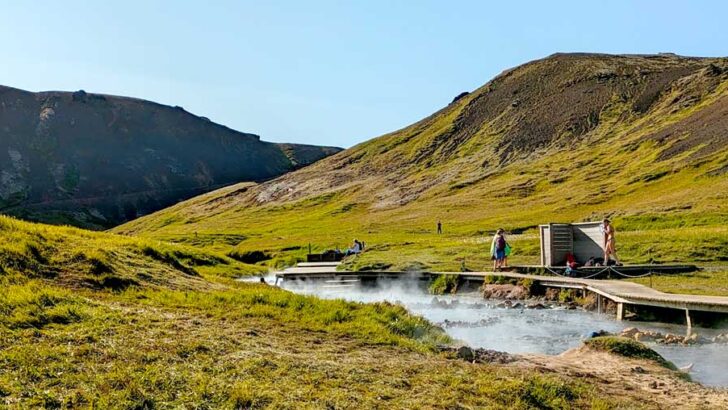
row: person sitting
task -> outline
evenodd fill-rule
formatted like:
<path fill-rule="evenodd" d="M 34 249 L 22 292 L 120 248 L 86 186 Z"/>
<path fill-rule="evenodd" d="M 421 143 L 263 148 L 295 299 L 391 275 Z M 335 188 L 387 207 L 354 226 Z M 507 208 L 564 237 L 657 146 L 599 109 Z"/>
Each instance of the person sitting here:
<path fill-rule="evenodd" d="M 358 254 L 362 252 L 362 244 L 356 239 L 355 239 L 353 244 L 351 248 L 350 248 L 346 251 L 345 256 L 353 255 Z"/>
<path fill-rule="evenodd" d="M 572 269 L 574 269 L 579 266 L 578 265 L 574 256 L 571 252 L 567 252 L 566 255 L 566 266 Z"/>

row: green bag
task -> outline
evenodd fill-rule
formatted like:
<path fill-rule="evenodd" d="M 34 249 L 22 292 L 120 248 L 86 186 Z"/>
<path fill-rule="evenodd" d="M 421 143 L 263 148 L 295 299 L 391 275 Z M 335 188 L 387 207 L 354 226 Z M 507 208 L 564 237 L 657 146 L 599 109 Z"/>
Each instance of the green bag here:
<path fill-rule="evenodd" d="M 507 258 L 511 253 L 511 247 L 507 242 L 506 245 L 504 249 L 504 253 Z"/>

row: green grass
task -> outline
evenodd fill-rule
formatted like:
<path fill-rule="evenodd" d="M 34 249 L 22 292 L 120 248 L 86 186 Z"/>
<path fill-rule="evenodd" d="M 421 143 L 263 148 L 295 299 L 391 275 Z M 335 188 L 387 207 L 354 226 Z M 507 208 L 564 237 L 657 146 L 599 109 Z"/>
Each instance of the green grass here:
<path fill-rule="evenodd" d="M 182 246 L 60 227 L 52 227 L 2 218 L 0 290 L 0 404 L 12 408 L 405 408 L 506 408 L 525 409 L 612 408 L 635 402 L 628 394 L 603 399 L 602 386 L 566 375 L 544 374 L 524 368 L 472 364 L 438 353 L 437 345 L 453 342 L 441 329 L 391 303 L 363 304 L 298 295 L 271 286 L 231 281 L 224 269 L 238 263 L 223 256 Z M 135 279 L 132 285 L 118 288 L 89 285 L 89 278 Z M 124 264 L 144 271 L 144 276 L 132 276 Z"/>
<path fill-rule="evenodd" d="M 685 294 L 723 296 L 728 295 L 728 269 L 721 267 L 713 268 L 709 267 L 704 270 L 690 273 L 663 275 L 653 275 L 652 278 L 648 277 L 636 279 L 631 279 L 631 281 L 668 293 Z"/>
<path fill-rule="evenodd" d="M 605 402 L 582 382 L 554 375 L 483 365 L 476 366 L 442 357 L 432 352 L 432 344 L 448 341 L 442 332 L 398 307 L 386 304 L 364 305 L 300 296 L 265 286 L 230 283 L 225 290 L 205 292 L 137 289 L 118 293 L 84 290 L 79 294 L 34 280 L 16 281 L 12 286 L 13 298 L 0 300 L 0 308 L 6 317 L 0 324 L 0 381 L 1 401 L 12 407 L 174 408 L 180 406 L 223 408 L 318 408 L 322 406 L 348 408 L 384 405 L 391 408 L 470 406 L 500 408 L 587 408 L 594 402 Z"/>
<path fill-rule="evenodd" d="M 33 282 L 18 284 L 11 281 L 3 281 L 4 288 L 0 296 L 0 325 L 10 329 L 40 329 L 53 324 L 69 324 L 81 321 L 88 316 L 88 306 L 80 298 L 70 296 L 65 292 L 45 286 L 38 282 Z"/>
<path fill-rule="evenodd" d="M 440 295 L 448 293 L 453 293 L 457 292 L 459 277 L 456 275 L 438 275 L 430 282 L 429 289 L 430 293 Z"/>
<path fill-rule="evenodd" d="M 0 215 L 0 237 L 4 238 L 0 245 L 0 272 L 10 276 L 15 276 L 52 279 L 78 287 L 105 288 L 120 290 L 127 287 L 141 285 L 181 288 L 194 288 L 205 282 L 202 277 L 206 275 L 223 276 L 242 276 L 266 271 L 260 267 L 242 263 L 221 254 L 193 247 L 147 239 L 132 238 L 119 235 L 87 231 L 81 229 L 28 223 Z"/>
<path fill-rule="evenodd" d="M 358 256 L 346 258 L 343 268 L 350 270 L 386 269 L 396 271 L 460 271 L 462 267 L 472 271 L 493 270 L 489 250 L 492 231 L 499 226 L 512 230 L 546 221 L 557 219 L 545 213 L 533 219 L 521 219 L 516 215 L 508 222 L 471 222 L 469 210 L 459 217 L 451 210 L 453 220 L 445 222 L 446 234 L 436 235 L 433 228 L 418 220 L 402 222 L 399 215 L 351 213 L 345 222 L 314 207 L 312 217 L 298 214 L 296 210 L 276 211 L 264 216 L 263 209 L 253 211 L 249 222 L 247 214 L 230 213 L 224 218 L 211 218 L 203 223 L 217 226 L 214 230 L 236 234 L 245 233 L 246 239 L 234 245 L 204 246 L 200 248 L 219 252 L 243 254 L 247 252 L 260 251 L 270 255 L 272 259 L 258 263 L 262 267 L 279 269 L 304 260 L 310 243 L 314 253 L 338 247 L 344 250 L 353 237 L 365 240 L 368 247 L 366 252 Z M 694 263 L 702 266 L 722 262 L 728 247 L 728 220 L 712 214 L 704 217 L 697 215 L 684 215 L 683 220 L 697 225 L 680 227 L 672 217 L 658 218 L 653 228 L 647 223 L 645 217 L 615 217 L 619 256 L 625 263 Z M 509 264 L 540 264 L 539 238 L 535 229 L 527 229 L 524 233 L 508 236 L 513 249 Z M 157 239 L 179 241 L 188 235 L 186 226 L 170 226 L 161 231 L 139 231 L 140 236 Z M 593 219 L 575 215 L 557 218 L 562 221 Z M 262 223 L 263 218 L 279 218 L 280 222 Z M 417 210 L 414 215 L 427 215 L 435 212 Z M 683 280 L 692 281 L 698 276 L 683 276 Z"/>
<path fill-rule="evenodd" d="M 654 361 L 662 366 L 672 370 L 677 370 L 676 366 L 665 359 L 656 352 L 643 344 L 634 340 L 628 338 L 613 336 L 602 336 L 589 339 L 583 343 L 588 347 L 600 351 L 616 354 L 624 357 Z"/>
<path fill-rule="evenodd" d="M 318 300 L 265 285 L 250 284 L 245 286 L 237 285 L 226 291 L 206 292 L 185 292 L 179 291 L 151 292 L 131 290 L 122 295 L 125 299 L 155 306 L 162 306 L 175 309 L 198 310 L 209 316 L 217 317 L 226 320 L 246 320 L 250 318 L 266 318 L 280 324 L 292 324 L 312 332 L 324 332 L 343 337 L 354 337 L 376 345 L 395 345 L 423 351 L 432 349 L 439 344 L 446 344 L 451 341 L 443 332 L 418 316 L 411 315 L 401 306 L 384 303 L 368 304 L 346 302 L 342 300 Z"/>

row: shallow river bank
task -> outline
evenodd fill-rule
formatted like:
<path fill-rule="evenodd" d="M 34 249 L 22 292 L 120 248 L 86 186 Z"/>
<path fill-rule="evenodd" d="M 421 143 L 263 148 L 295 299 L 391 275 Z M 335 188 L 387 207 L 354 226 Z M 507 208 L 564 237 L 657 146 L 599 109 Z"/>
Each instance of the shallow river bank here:
<path fill-rule="evenodd" d="M 498 301 L 486 300 L 477 292 L 459 293 L 454 295 L 436 296 L 430 295 L 422 285 L 416 282 L 392 281 L 374 286 L 362 286 L 357 283 L 303 282 L 289 282 L 280 284 L 283 288 L 299 293 L 315 295 L 324 298 L 341 298 L 354 301 L 369 302 L 387 301 L 404 305 L 407 309 L 441 326 L 453 337 L 473 347 L 491 349 L 518 354 L 541 354 L 556 355 L 579 345 L 591 332 L 603 330 L 616 334 L 629 327 L 664 333 L 686 334 L 685 326 L 648 322 L 616 321 L 611 315 L 599 314 L 578 309 L 551 308 L 547 309 L 504 308 Z M 709 386 L 728 387 L 728 345 L 719 343 L 688 346 L 648 343 L 646 344 L 679 367 L 693 364 L 691 375 L 693 379 Z M 701 336 L 710 337 L 719 334 L 719 330 L 694 328 Z"/>

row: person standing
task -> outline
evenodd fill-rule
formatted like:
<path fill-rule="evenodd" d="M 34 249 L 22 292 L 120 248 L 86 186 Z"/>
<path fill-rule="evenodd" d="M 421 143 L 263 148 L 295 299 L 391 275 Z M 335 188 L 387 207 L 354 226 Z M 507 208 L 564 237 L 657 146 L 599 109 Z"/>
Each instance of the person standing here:
<path fill-rule="evenodd" d="M 616 250 L 615 230 L 609 219 L 605 218 L 601 226 L 604 239 L 604 265 L 609 266 L 610 255 L 612 256 L 617 266 L 621 266 L 622 265 L 617 255 Z"/>
<path fill-rule="evenodd" d="M 437 234 L 442 234 L 442 225 L 441 220 L 438 220 L 437 223 Z"/>
<path fill-rule="evenodd" d="M 504 263 L 506 255 L 506 248 L 507 244 L 504 233 L 505 233 L 504 229 L 499 228 L 496 233 L 493 239 L 491 246 L 491 250 L 492 258 L 494 261 L 494 270 L 504 267 Z"/>

